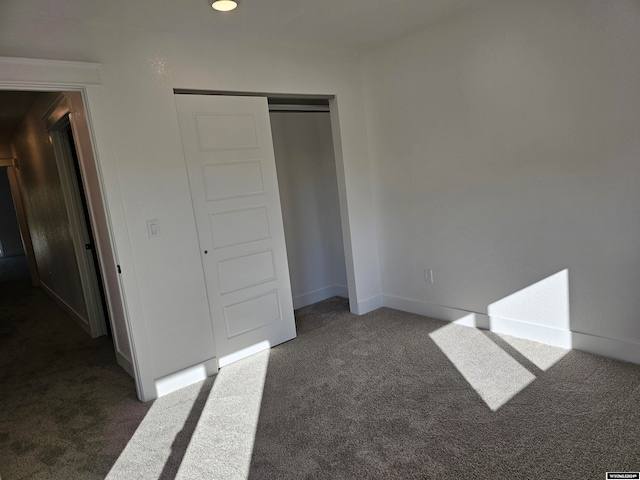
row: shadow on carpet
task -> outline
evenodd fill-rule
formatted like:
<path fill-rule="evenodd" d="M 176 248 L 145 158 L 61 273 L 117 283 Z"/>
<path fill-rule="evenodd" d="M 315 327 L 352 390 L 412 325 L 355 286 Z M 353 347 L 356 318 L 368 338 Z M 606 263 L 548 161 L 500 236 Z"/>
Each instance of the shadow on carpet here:
<path fill-rule="evenodd" d="M 636 438 L 640 427 L 640 366 L 571 351 L 545 371 L 537 370 L 535 380 L 495 411 L 491 410 L 429 335 L 450 324 L 384 308 L 361 317 L 349 314 L 347 301 L 337 298 L 296 311 L 299 337 L 271 351 L 250 469 L 249 479 L 262 479 L 468 478 L 481 479 L 510 478 L 558 479 L 562 478 L 603 479 L 606 471 L 639 471 L 640 445 Z M 486 331 L 483 335 L 506 348 L 503 340 Z M 500 377 L 500 370 L 485 374 Z"/>

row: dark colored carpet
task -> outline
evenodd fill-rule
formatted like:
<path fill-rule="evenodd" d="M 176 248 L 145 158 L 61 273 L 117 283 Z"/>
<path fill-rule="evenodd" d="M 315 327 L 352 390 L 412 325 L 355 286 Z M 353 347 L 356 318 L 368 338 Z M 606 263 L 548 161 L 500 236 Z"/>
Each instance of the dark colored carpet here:
<path fill-rule="evenodd" d="M 106 336 L 92 340 L 48 297 L 39 289 L 30 286 L 24 256 L 0 259 L 0 475 L 3 480 L 28 479 L 103 479 L 150 407 L 137 401 L 134 382 L 116 363 L 112 343 Z"/>

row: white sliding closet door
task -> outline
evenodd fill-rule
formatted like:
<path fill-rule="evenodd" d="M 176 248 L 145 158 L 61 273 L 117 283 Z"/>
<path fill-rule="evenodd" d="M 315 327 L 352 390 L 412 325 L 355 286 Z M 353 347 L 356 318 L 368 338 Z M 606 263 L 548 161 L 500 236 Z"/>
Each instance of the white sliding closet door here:
<path fill-rule="evenodd" d="M 216 344 L 218 361 L 220 367 L 251 354 L 294 338 L 296 334 L 282 218 L 267 102 L 267 98 L 179 94 L 175 96 L 184 149 Z"/>

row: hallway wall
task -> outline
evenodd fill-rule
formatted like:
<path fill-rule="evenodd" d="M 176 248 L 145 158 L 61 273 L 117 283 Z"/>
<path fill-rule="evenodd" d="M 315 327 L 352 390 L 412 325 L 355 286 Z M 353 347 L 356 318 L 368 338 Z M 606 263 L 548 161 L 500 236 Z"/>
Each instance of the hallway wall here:
<path fill-rule="evenodd" d="M 78 321 L 87 320 L 87 309 L 84 298 L 63 195 L 55 157 L 43 119 L 44 114 L 58 97 L 60 93 L 43 93 L 38 96 L 23 122 L 16 132 L 13 141 L 14 156 L 19 161 L 18 179 L 20 184 L 41 285 L 67 307 Z"/>
<path fill-rule="evenodd" d="M 0 159 L 4 159 L 11 158 L 12 156 L 12 152 L 11 145 L 6 143 L 0 143 Z"/>

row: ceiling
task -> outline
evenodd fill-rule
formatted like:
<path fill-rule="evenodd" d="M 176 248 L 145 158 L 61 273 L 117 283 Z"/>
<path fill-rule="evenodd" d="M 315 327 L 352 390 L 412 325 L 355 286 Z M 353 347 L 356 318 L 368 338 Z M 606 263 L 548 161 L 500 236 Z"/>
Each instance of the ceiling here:
<path fill-rule="evenodd" d="M 29 108 L 32 104 L 38 92 L 22 92 L 0 91 L 0 144 L 8 144 L 13 132 L 27 112 Z"/>
<path fill-rule="evenodd" d="M 0 0 L 0 17 L 19 19 L 24 16 L 79 22 L 89 25 L 100 25 L 197 36 L 201 39 L 254 43 L 292 46 L 297 48 L 346 53 L 358 55 L 450 17 L 489 0 L 238 0 L 239 6 L 234 12 L 220 13 L 213 11 L 206 0 Z M 12 93 L 0 91 L 0 142 L 6 142 L 15 126 L 24 115 L 33 100 L 34 93 Z"/>
<path fill-rule="evenodd" d="M 5 13 L 73 20 L 91 24 L 113 25 L 171 33 L 191 34 L 212 39 L 221 38 L 238 42 L 251 42 L 287 44 L 302 48 L 346 51 L 359 54 L 440 21 L 487 0 L 239 0 L 239 7 L 233 12 L 221 13 L 213 11 L 206 0 L 2 0 L 0 9 Z"/>

